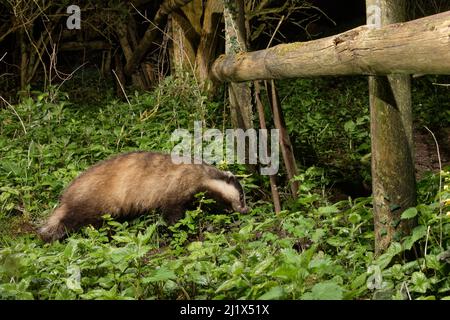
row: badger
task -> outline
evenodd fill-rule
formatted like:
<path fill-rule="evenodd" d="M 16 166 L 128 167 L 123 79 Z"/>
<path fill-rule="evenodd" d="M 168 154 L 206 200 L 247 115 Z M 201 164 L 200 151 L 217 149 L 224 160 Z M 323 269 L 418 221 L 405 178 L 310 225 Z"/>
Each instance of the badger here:
<path fill-rule="evenodd" d="M 77 231 L 81 227 L 91 224 L 95 227 L 101 226 L 103 214 L 109 214 L 116 219 L 130 219 L 146 213 L 152 210 L 159 210 L 168 224 L 173 224 L 184 215 L 186 208 L 194 202 L 196 193 L 204 192 L 209 197 L 224 205 L 225 207 L 244 214 L 248 212 L 243 189 L 237 178 L 230 172 L 225 172 L 203 162 L 199 164 L 174 163 L 170 155 L 157 152 L 145 152 L 141 151 L 122 154 L 101 162 L 91 167 L 74 179 L 64 191 L 56 208 L 43 226 L 37 232 L 44 241 L 49 242 L 63 238 L 67 232 Z"/>

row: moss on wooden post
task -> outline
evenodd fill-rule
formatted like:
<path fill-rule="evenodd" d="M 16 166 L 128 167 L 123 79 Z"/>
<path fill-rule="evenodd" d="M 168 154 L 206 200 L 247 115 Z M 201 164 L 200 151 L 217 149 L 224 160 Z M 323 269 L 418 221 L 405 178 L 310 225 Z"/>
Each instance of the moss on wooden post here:
<path fill-rule="evenodd" d="M 375 251 L 377 255 L 383 253 L 393 241 L 399 241 L 402 237 L 410 232 L 416 221 L 412 220 L 403 221 L 400 219 L 402 211 L 416 204 L 416 188 L 413 155 L 411 96 L 410 75 L 389 75 L 387 76 L 373 76 L 369 78 L 370 107 L 371 111 L 372 165 L 373 204 L 374 208 L 375 240 Z M 406 0 L 366 0 L 368 19 L 368 25 L 375 28 L 388 24 L 405 21 L 406 12 Z"/>
<path fill-rule="evenodd" d="M 225 39 L 225 47 L 226 54 L 236 54 L 247 51 L 244 17 L 244 9 L 243 0 L 224 0 Z M 251 92 L 250 83 L 235 83 L 231 82 L 229 86 L 230 106 L 233 125 L 238 128 L 248 129 L 253 127 L 252 97 Z"/>

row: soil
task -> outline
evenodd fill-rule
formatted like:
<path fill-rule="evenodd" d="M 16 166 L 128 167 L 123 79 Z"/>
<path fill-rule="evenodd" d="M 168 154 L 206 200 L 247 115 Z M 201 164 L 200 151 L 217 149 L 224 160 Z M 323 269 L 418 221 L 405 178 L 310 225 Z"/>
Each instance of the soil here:
<path fill-rule="evenodd" d="M 416 177 L 419 181 L 428 172 L 439 172 L 439 159 L 436 144 L 431 133 L 424 128 L 414 130 L 415 154 L 415 159 Z M 442 167 L 450 165 L 450 127 L 432 130 L 436 137 L 439 147 L 441 161 Z"/>
<path fill-rule="evenodd" d="M 450 127 L 431 129 L 436 138 L 439 148 L 439 157 L 437 150 L 435 141 L 431 133 L 422 127 L 417 127 L 414 131 L 415 159 L 415 164 L 416 180 L 418 181 L 425 177 L 426 174 L 430 172 L 438 174 L 440 166 L 439 160 L 440 158 L 442 168 L 450 165 Z M 371 194 L 371 186 L 358 179 L 355 179 L 350 181 L 347 180 L 339 183 L 334 183 L 330 189 L 330 200 L 335 202 L 348 199 L 349 195 L 351 198 L 366 197 Z"/>

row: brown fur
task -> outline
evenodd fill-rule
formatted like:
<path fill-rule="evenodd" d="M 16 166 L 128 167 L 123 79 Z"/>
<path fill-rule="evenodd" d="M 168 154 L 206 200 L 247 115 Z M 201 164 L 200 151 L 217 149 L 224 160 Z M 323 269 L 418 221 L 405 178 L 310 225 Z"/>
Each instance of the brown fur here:
<path fill-rule="evenodd" d="M 164 217 L 169 223 L 173 223 L 182 217 L 186 206 L 194 200 L 194 195 L 200 192 L 208 192 L 211 197 L 223 202 L 237 211 L 244 213 L 248 210 L 246 206 L 242 188 L 236 178 L 230 173 L 221 171 L 214 167 L 204 164 L 174 164 L 171 160 L 170 155 L 152 152 L 134 152 L 117 156 L 113 158 L 99 163 L 90 168 L 78 177 L 67 187 L 60 200 L 60 204 L 39 232 L 44 241 L 51 241 L 62 238 L 66 232 L 76 230 L 85 225 L 91 224 L 95 226 L 102 222 L 101 215 L 108 214 L 117 218 L 131 218 L 138 215 L 143 214 L 152 209 L 160 209 Z"/>

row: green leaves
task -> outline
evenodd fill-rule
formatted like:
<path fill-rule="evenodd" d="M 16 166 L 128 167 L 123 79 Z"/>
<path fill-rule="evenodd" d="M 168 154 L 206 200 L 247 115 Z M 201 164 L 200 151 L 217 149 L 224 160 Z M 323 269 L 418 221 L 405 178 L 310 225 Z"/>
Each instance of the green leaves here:
<path fill-rule="evenodd" d="M 419 240 L 426 236 L 427 232 L 427 227 L 422 225 L 421 226 L 417 226 L 417 227 L 413 229 L 411 236 L 408 236 L 404 241 L 403 245 L 405 250 L 410 250 L 414 244 L 415 243 Z"/>
<path fill-rule="evenodd" d="M 239 287 L 243 285 L 243 280 L 238 278 L 235 278 L 224 281 L 218 288 L 217 288 L 215 292 L 218 293 L 231 290 L 232 289 Z"/>
<path fill-rule="evenodd" d="M 335 237 L 331 237 L 326 240 L 327 244 L 328 244 L 334 247 L 342 247 L 347 245 L 348 243 L 348 239 L 344 237 L 334 236 Z"/>
<path fill-rule="evenodd" d="M 348 199 L 332 204 L 326 196 L 346 173 L 361 175 L 368 183 L 370 170 L 369 162 L 361 162 L 369 152 L 367 105 L 338 83 L 339 91 L 348 92 L 331 103 L 324 100 L 314 81 L 300 80 L 308 90 L 290 95 L 285 101 L 286 120 L 291 134 L 302 154 L 311 155 L 316 166 L 301 170 L 295 179 L 300 181 L 301 191 L 298 200 L 283 203 L 283 212 L 275 216 L 272 206 L 260 197 L 260 188 L 269 186 L 267 179 L 248 174 L 243 166 L 232 167 L 241 173 L 252 211 L 249 215 L 219 212 L 207 214 L 209 201 L 203 193 L 199 195 L 197 208 L 186 212 L 185 217 L 170 228 L 153 213 L 123 224 L 107 216 L 101 228 L 86 227 L 60 242 L 45 245 L 32 235 L 21 236 L 14 233 L 8 237 L 4 231 L 16 230 L 28 221 L 39 221 L 53 209 L 62 190 L 78 174 L 95 162 L 118 152 L 139 149 L 170 150 L 169 136 L 175 128 L 189 128 L 197 117 L 195 106 L 202 106 L 204 118 L 216 126 L 223 123 L 215 117 L 222 114 L 223 105 L 204 100 L 189 88 L 189 84 L 172 78 L 156 95 L 149 93 L 133 97 L 131 106 L 117 101 L 87 108 L 48 104 L 45 97 L 36 101 L 30 99 L 16 107 L 27 129 L 26 136 L 16 118 L 0 108 L 0 238 L 0 299 L 359 299 L 378 297 L 405 299 L 410 294 L 412 299 L 448 298 L 450 291 L 448 276 L 450 220 L 446 215 L 450 172 L 443 170 L 443 191 L 438 195 L 439 176 L 432 176 L 419 185 L 420 204 L 403 212 L 401 219 L 417 219 L 419 223 L 408 236 L 393 243 L 383 255 L 374 259 L 373 211 L 371 198 Z M 409 262 L 402 254 L 414 246 L 419 256 Z M 301 127 L 292 119 L 305 119 Z M 438 215 L 442 205 L 444 216 Z M 173 87 L 182 88 L 174 94 Z"/>
<path fill-rule="evenodd" d="M 274 215 L 269 205 L 258 205 L 256 214 L 243 216 L 236 214 L 218 217 L 204 214 L 200 209 L 188 212 L 186 218 L 175 227 L 167 228 L 154 215 L 121 224 L 106 215 L 104 226 L 99 229 L 89 227 L 59 243 L 43 245 L 34 239 L 19 238 L 9 247 L 0 249 L 0 294 L 1 298 L 48 299 L 139 299 L 143 298 L 266 299 L 327 299 L 408 298 L 405 287 L 414 299 L 442 298 L 448 295 L 450 284 L 446 279 L 446 252 L 429 242 L 426 257 L 408 262 L 403 259 L 402 253 L 414 244 L 422 245 L 427 234 L 427 226 L 419 225 L 401 242 L 394 242 L 384 254 L 373 260 L 373 249 L 372 217 L 368 209 L 370 198 L 352 202 L 352 208 L 342 209 L 348 202 L 324 206 L 311 211 L 287 211 L 278 216 Z M 177 248 L 168 244 L 180 235 L 186 236 Z M 436 209 L 430 209 L 430 221 L 435 221 Z M 368 267 L 373 265 L 377 267 L 368 272 Z"/>
<path fill-rule="evenodd" d="M 401 218 L 402 219 L 411 219 L 417 216 L 418 212 L 416 208 L 414 207 L 412 207 L 407 209 L 402 213 Z"/>
<path fill-rule="evenodd" d="M 27 279 L 23 279 L 18 283 L 6 283 L 0 284 L 0 298 L 4 299 L 25 300 L 33 300 L 34 298 L 33 294 L 27 290 L 31 282 Z"/>
<path fill-rule="evenodd" d="M 285 293 L 284 292 L 283 288 L 279 286 L 274 286 L 276 287 L 273 287 L 267 292 L 262 295 L 257 299 L 261 300 L 273 300 L 282 299 Z"/>
<path fill-rule="evenodd" d="M 168 280 L 174 280 L 177 278 L 175 274 L 172 270 L 170 270 L 165 267 L 162 267 L 152 272 L 150 276 L 143 278 L 143 279 L 142 283 L 146 284 L 150 283 L 159 282 L 164 282 Z"/>
<path fill-rule="evenodd" d="M 361 217 L 358 213 L 354 212 L 352 212 L 349 216 L 348 218 L 349 222 L 353 223 L 351 224 L 356 224 L 360 222 L 361 221 Z"/>
<path fill-rule="evenodd" d="M 415 272 L 412 274 L 411 281 L 412 284 L 411 291 L 422 293 L 426 293 L 427 291 L 430 287 L 430 282 L 425 275 L 421 272 Z"/>
<path fill-rule="evenodd" d="M 402 252 L 403 249 L 401 244 L 396 242 L 393 242 L 389 247 L 384 254 L 382 254 L 377 260 L 376 258 L 375 264 L 377 265 L 382 269 L 386 268 L 390 263 L 392 259 Z"/>
<path fill-rule="evenodd" d="M 313 286 L 311 292 L 305 293 L 302 297 L 303 300 L 342 300 L 343 296 L 343 290 L 341 286 L 336 283 L 332 282 L 322 282 L 324 283 L 319 283 Z"/>
<path fill-rule="evenodd" d="M 348 121 L 344 124 L 344 130 L 348 133 L 354 133 L 352 132 L 356 129 L 356 125 L 354 121 L 350 120 Z"/>
<path fill-rule="evenodd" d="M 338 213 L 340 211 L 334 206 L 329 206 L 325 207 L 319 207 L 318 209 L 318 213 L 322 215 L 328 216 L 332 214 Z"/>
<path fill-rule="evenodd" d="M 83 292 L 83 290 L 81 286 L 81 272 L 79 266 L 75 265 L 71 265 L 67 267 L 67 272 L 70 276 L 66 278 L 66 284 L 68 288 L 78 294 L 84 293 Z"/>

